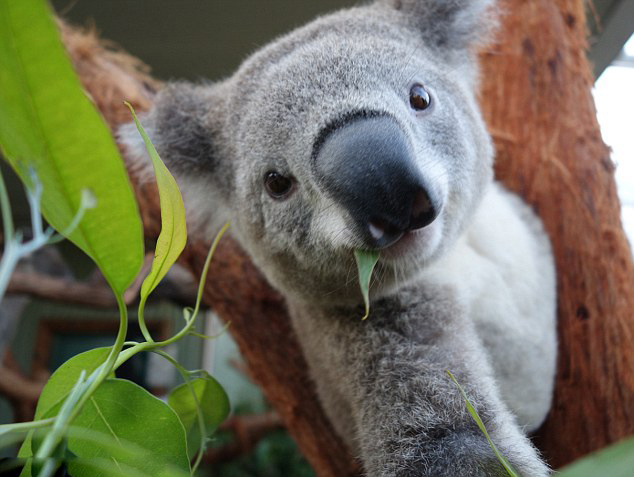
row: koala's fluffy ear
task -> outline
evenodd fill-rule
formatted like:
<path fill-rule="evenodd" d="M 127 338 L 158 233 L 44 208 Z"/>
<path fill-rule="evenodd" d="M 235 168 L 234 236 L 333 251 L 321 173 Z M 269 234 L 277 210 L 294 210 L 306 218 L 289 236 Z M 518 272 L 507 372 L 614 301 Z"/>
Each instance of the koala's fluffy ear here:
<path fill-rule="evenodd" d="M 495 18 L 492 7 L 496 4 L 496 0 L 376 0 L 377 5 L 390 7 L 401 12 L 408 24 L 419 30 L 425 42 L 439 48 L 459 51 L 467 49 L 486 40 L 495 23 Z"/>
<path fill-rule="evenodd" d="M 178 182 L 186 206 L 189 234 L 207 239 L 214 236 L 222 223 L 226 222 L 230 214 L 228 204 L 233 185 L 233 170 L 226 151 L 228 147 L 223 130 L 226 119 L 226 101 L 225 82 L 201 86 L 185 83 L 173 83 L 164 87 L 155 97 L 152 109 L 140 116 L 140 120 L 163 161 Z M 143 141 L 134 124 L 130 122 L 119 129 L 117 140 L 126 147 L 126 154 L 135 159 L 130 169 L 140 182 L 154 178 L 154 172 Z"/>
<path fill-rule="evenodd" d="M 174 83 L 168 85 L 157 94 L 152 109 L 147 113 L 141 115 L 140 120 L 162 159 L 170 170 L 178 176 L 208 176 L 215 174 L 220 158 L 218 143 L 223 121 L 223 99 L 214 86 L 200 86 L 187 83 Z M 132 156 L 143 157 L 147 155 L 144 144 L 133 123 L 129 123 L 121 127 L 118 132 L 118 139 L 127 149 Z M 152 173 L 148 162 L 148 174 Z"/>

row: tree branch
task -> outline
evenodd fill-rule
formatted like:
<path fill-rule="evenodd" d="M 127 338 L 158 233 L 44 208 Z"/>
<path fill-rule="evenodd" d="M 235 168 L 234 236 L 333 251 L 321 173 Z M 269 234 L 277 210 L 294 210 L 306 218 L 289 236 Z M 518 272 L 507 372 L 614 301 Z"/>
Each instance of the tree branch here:
<path fill-rule="evenodd" d="M 33 418 L 34 411 L 41 392 L 49 376 L 27 377 L 22 371 L 11 352 L 5 352 L 3 358 L 0 363 L 0 394 L 6 397 L 11 404 L 14 415 L 14 419 L 18 422 L 27 421 Z"/>
<path fill-rule="evenodd" d="M 97 270 L 97 276 L 90 281 L 81 282 L 32 270 L 26 271 L 18 269 L 12 274 L 10 283 L 7 288 L 7 294 L 23 294 L 52 301 L 97 307 L 113 308 L 117 306 L 114 294 Z M 177 267 L 170 270 L 153 295 L 152 300 L 163 298 L 182 303 L 192 304 L 195 300 L 196 294 L 196 288 L 188 273 Z M 133 282 L 123 295 L 124 301 L 127 305 L 134 303 L 138 298 L 143 281 L 151 269 L 154 253 L 147 253 L 143 265 L 139 273 Z"/>
<path fill-rule="evenodd" d="M 33 380 L 26 377 L 21 373 L 9 368 L 3 364 L 0 367 L 0 393 L 9 399 L 17 401 L 25 401 L 34 405 L 36 403 L 43 388 L 44 383 Z"/>
<path fill-rule="evenodd" d="M 25 294 L 49 300 L 90 306 L 107 307 L 116 307 L 116 302 L 112 290 L 106 286 L 78 282 L 62 278 L 50 276 L 44 273 L 34 272 L 25 272 L 16 270 L 13 274 L 7 290 L 7 294 Z"/>

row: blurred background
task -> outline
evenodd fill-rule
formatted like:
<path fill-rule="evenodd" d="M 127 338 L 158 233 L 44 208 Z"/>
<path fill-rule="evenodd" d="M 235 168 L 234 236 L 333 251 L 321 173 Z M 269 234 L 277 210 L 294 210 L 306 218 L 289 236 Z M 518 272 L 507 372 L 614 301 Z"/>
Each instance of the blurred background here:
<path fill-rule="evenodd" d="M 54 10 L 71 23 L 95 28 L 101 37 L 110 40 L 151 67 L 152 74 L 162 80 L 186 79 L 194 81 L 215 80 L 230 75 L 248 54 L 273 39 L 323 13 L 358 3 L 351 0 L 120 0 L 52 0 Z M 22 293 L 18 291 L 5 298 L 0 311 L 0 356 L 4 357 L 0 371 L 0 422 L 30 419 L 41 385 L 55 368 L 79 351 L 112 344 L 118 323 L 117 309 L 106 301 L 99 307 L 78 303 L 63 303 Z M 201 475 L 232 476 L 310 476 L 312 472 L 284 431 L 275 413 L 270 411 L 262 395 L 249 379 L 236 346 L 215 317 L 212 310 L 207 310 L 207 320 L 199 320 L 201 332 L 210 335 L 221 334 L 216 340 L 187 339 L 171 351 L 188 369 L 204 368 L 216 377 L 228 392 L 235 416 L 215 438 L 206 459 L 207 465 Z M 617 166 L 617 180 L 623 205 L 623 219 L 631 241 L 634 236 L 634 50 L 634 0 L 595 0 L 589 3 L 590 56 L 597 79 L 594 94 L 604 139 L 613 149 L 613 159 Z M 52 276 L 73 283 L 87 283 L 95 290 L 105 286 L 89 261 L 68 243 L 41 252 L 21 268 L 24 290 L 33 289 L 41 276 Z M 168 336 L 180 325 L 182 307 L 193 304 L 195 284 L 185 271 L 176 269 L 161 286 L 145 312 L 153 334 Z M 143 355 L 131 361 L 124 375 L 160 395 L 177 382 L 175 372 L 150 355 Z M 3 163 L 2 172 L 8 182 L 18 225 L 28 227 L 28 208 L 22 198 L 21 186 Z M 130 339 L 139 331 L 132 329 Z"/>

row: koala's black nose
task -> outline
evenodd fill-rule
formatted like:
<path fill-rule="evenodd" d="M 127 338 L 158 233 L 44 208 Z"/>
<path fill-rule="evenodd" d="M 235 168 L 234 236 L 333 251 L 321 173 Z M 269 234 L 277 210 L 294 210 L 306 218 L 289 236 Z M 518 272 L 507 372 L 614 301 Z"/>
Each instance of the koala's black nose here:
<path fill-rule="evenodd" d="M 368 245 L 373 248 L 385 247 L 397 241 L 405 232 L 427 226 L 437 217 L 439 205 L 432 196 L 415 164 L 412 148 L 404 132 L 393 119 L 385 116 L 357 118 L 327 134 L 316 153 L 314 167 L 318 179 L 332 197 L 347 209 Z"/>

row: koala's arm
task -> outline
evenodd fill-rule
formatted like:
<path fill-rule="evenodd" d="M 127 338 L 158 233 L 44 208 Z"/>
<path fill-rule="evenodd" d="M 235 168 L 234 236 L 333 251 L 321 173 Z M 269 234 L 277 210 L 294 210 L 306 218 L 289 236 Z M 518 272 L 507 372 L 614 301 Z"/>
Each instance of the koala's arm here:
<path fill-rule="evenodd" d="M 315 316 L 314 311 L 291 309 L 296 328 L 303 345 L 323 404 L 334 425 L 361 458 L 368 476 L 421 476 L 438 477 L 503 476 L 507 474 L 495 456 L 486 438 L 468 413 L 464 399 L 447 374 L 448 369 L 453 373 L 478 411 L 497 447 L 524 477 L 538 477 L 550 474 L 530 442 L 518 429 L 513 418 L 500 400 L 486 359 L 473 327 L 446 289 L 436 288 L 430 289 L 412 288 L 374 304 L 367 321 L 356 320 L 354 312 L 339 316 Z"/>

